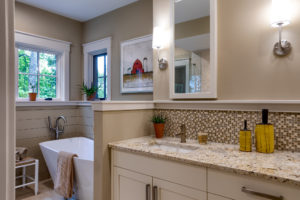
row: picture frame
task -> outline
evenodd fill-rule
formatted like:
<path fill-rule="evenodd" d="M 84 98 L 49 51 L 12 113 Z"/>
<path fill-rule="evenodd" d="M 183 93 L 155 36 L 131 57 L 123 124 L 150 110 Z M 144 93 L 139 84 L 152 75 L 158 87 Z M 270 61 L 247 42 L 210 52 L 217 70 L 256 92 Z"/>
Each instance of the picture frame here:
<path fill-rule="evenodd" d="M 147 35 L 145 36 L 136 38 L 125 41 L 121 43 L 121 56 L 120 77 L 120 89 L 121 93 L 153 93 L 153 58 L 152 39 L 152 35 Z"/>

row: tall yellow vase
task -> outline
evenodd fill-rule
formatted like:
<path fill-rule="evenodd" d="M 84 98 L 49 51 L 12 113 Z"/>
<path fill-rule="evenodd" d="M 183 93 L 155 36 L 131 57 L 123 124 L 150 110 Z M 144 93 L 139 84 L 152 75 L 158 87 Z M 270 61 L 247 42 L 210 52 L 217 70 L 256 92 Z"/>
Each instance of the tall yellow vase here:
<path fill-rule="evenodd" d="M 262 153 L 273 153 L 274 151 L 274 127 L 273 125 L 268 123 L 268 110 L 263 110 L 262 114 L 263 123 L 261 124 L 257 124 L 255 130 L 256 147 L 256 151 Z"/>

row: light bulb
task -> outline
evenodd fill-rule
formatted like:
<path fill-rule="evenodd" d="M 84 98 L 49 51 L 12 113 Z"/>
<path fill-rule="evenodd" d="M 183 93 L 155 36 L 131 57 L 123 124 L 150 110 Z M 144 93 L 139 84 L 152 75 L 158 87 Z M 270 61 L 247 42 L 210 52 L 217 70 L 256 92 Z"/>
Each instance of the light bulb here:
<path fill-rule="evenodd" d="M 271 25 L 274 27 L 286 26 L 286 25 L 290 24 L 291 16 L 291 9 L 289 0 L 272 0 L 272 4 L 271 21 Z"/>

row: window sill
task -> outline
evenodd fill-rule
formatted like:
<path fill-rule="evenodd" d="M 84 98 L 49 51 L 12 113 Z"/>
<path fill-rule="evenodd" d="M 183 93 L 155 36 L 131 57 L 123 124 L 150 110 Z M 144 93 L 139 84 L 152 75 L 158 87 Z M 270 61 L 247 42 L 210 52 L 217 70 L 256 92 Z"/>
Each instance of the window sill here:
<path fill-rule="evenodd" d="M 91 102 L 87 101 L 16 101 L 16 107 L 43 107 L 47 106 L 51 107 L 56 106 L 91 106 Z"/>

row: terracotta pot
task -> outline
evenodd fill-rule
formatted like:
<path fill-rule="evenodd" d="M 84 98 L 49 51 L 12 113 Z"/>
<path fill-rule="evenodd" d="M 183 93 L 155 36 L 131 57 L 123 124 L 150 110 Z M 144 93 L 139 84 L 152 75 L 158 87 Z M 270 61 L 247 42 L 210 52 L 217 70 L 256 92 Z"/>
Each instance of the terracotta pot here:
<path fill-rule="evenodd" d="M 29 95 L 29 101 L 36 101 L 37 93 L 28 93 Z"/>
<path fill-rule="evenodd" d="M 162 138 L 164 135 L 164 128 L 165 124 L 163 123 L 158 124 L 154 123 L 154 126 L 156 138 Z"/>
<path fill-rule="evenodd" d="M 96 96 L 96 93 L 93 94 L 89 96 L 87 96 L 87 100 L 90 101 L 91 101 L 95 100 Z"/>

